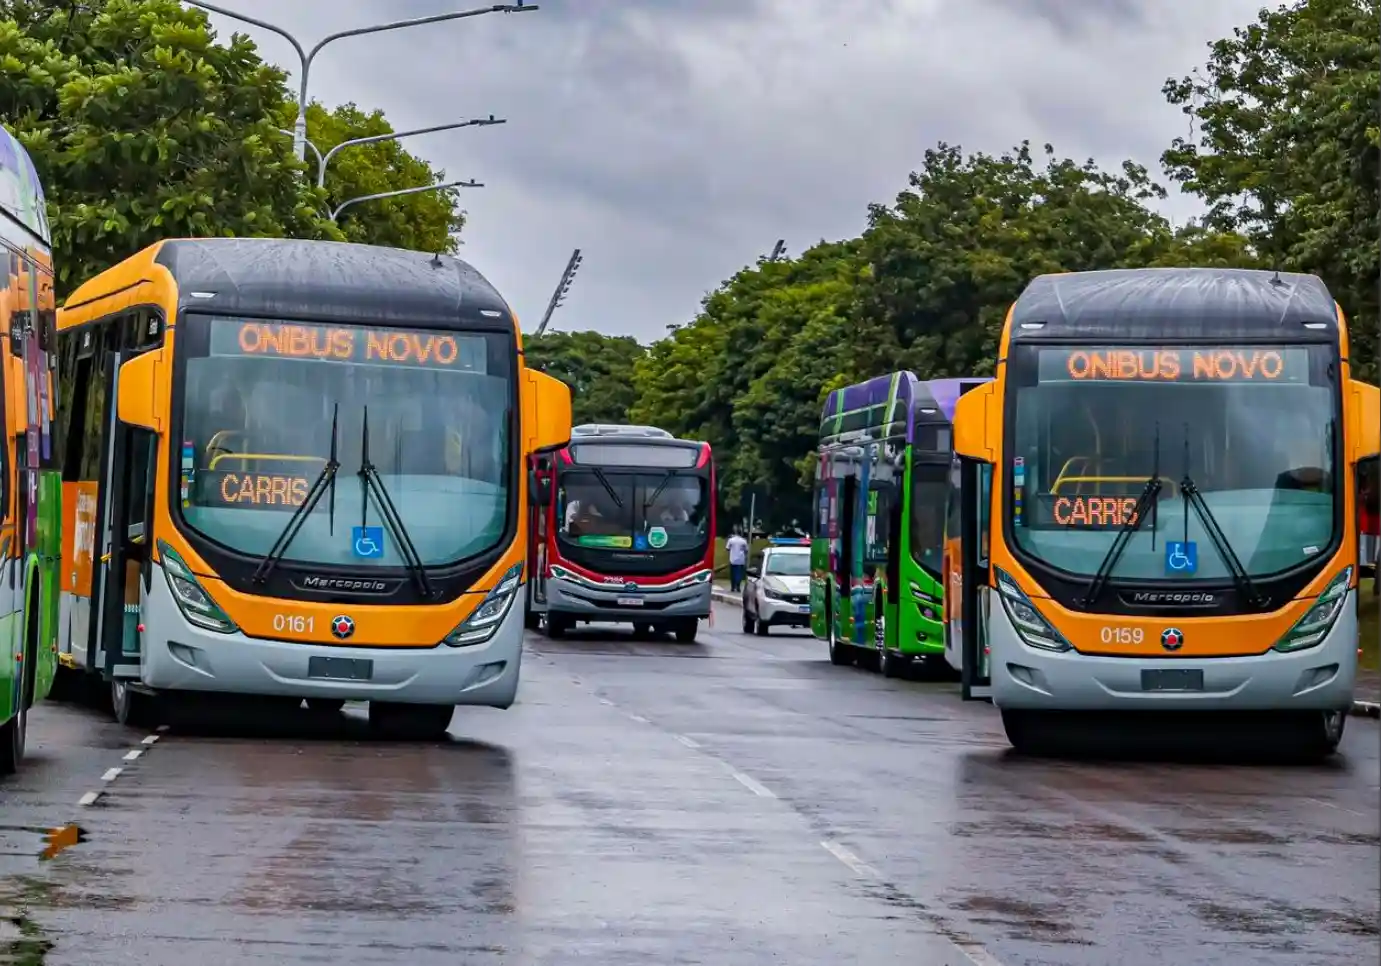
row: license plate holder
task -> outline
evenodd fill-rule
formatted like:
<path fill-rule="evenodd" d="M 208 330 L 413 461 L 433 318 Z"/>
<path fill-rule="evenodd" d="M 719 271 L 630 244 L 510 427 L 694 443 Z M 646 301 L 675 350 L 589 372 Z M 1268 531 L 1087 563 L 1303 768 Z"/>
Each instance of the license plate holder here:
<path fill-rule="evenodd" d="M 640 597 L 619 597 L 615 600 L 618 606 L 640 607 L 644 606 L 645 600 Z"/>
<path fill-rule="evenodd" d="M 797 612 L 801 614 L 809 614 L 811 610 L 810 605 L 806 604 L 804 605 L 797 605 Z"/>
<path fill-rule="evenodd" d="M 1164 669 L 1142 669 L 1141 674 L 1141 687 L 1143 691 L 1154 692 L 1201 692 L 1205 690 L 1204 681 L 1203 669 L 1166 668 Z"/>
<path fill-rule="evenodd" d="M 372 679 L 373 667 L 372 659 L 319 656 L 311 656 L 308 662 L 308 677 L 314 679 L 368 681 Z"/>

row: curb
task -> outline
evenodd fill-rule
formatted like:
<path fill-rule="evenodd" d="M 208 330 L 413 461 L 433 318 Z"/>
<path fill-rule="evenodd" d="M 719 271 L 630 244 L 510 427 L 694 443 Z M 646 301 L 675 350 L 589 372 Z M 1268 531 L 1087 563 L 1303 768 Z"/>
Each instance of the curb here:
<path fill-rule="evenodd" d="M 742 605 L 742 599 L 741 595 L 736 595 L 729 591 L 714 586 L 711 591 L 712 599 L 721 602 L 741 607 Z"/>

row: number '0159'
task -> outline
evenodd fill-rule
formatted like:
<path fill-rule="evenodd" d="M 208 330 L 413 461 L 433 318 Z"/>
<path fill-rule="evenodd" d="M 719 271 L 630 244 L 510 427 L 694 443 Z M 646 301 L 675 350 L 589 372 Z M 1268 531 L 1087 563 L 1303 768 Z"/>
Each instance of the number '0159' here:
<path fill-rule="evenodd" d="M 1136 627 L 1123 627 L 1103 626 L 1100 631 L 1100 639 L 1103 644 L 1141 644 L 1144 639 L 1144 632 L 1142 628 Z"/>
<path fill-rule="evenodd" d="M 314 617 L 310 616 L 277 614 L 273 617 L 273 629 L 278 632 L 289 632 L 301 634 L 314 632 Z"/>

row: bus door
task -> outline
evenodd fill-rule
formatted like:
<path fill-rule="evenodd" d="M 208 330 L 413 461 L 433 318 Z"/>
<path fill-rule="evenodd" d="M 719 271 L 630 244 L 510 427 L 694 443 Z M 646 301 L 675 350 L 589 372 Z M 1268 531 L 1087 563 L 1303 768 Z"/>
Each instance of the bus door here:
<path fill-rule="evenodd" d="M 854 564 L 854 530 L 857 517 L 858 485 L 849 463 L 840 460 L 843 465 L 836 464 L 837 470 L 842 469 L 847 474 L 836 478 L 835 527 L 836 550 L 831 578 L 831 593 L 836 605 L 833 610 L 836 638 L 850 643 L 855 640 L 852 595 Z"/>
<path fill-rule="evenodd" d="M 959 462 L 960 555 L 958 580 L 959 596 L 954 614 L 959 629 L 961 694 L 963 700 L 990 699 L 991 687 L 987 626 L 991 602 L 988 518 L 992 466 L 988 464 L 960 457 Z"/>
<path fill-rule="evenodd" d="M 106 397 L 104 465 L 96 500 L 104 519 L 92 587 L 97 659 L 94 667 L 109 677 L 138 678 L 140 674 L 139 641 L 143 592 L 147 590 L 151 571 L 151 547 L 147 536 L 151 525 L 157 436 L 149 430 L 120 423 L 117 417 L 119 367 L 128 355 L 117 351 L 107 354 L 105 378 L 110 390 Z"/>

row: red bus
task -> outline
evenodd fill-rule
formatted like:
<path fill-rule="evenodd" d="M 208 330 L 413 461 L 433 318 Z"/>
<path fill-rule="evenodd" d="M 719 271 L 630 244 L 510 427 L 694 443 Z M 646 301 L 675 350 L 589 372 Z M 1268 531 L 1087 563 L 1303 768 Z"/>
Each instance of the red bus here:
<path fill-rule="evenodd" d="M 631 623 L 637 636 L 671 632 L 683 644 L 695 641 L 700 619 L 710 616 L 714 550 L 716 483 L 711 447 L 705 442 L 680 439 L 663 430 L 648 426 L 588 424 L 575 427 L 566 448 L 532 457 L 527 627 L 534 629 L 544 622 L 548 637 L 559 638 L 578 623 Z"/>

